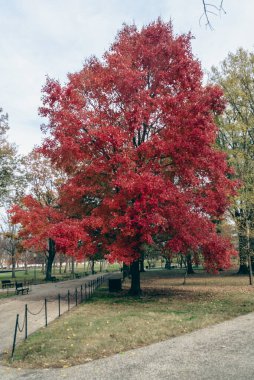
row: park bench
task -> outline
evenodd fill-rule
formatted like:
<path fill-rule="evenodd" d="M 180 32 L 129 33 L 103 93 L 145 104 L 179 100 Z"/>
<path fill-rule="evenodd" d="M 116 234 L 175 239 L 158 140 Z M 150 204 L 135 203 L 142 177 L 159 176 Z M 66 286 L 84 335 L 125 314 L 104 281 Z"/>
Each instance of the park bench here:
<path fill-rule="evenodd" d="M 17 294 L 22 293 L 22 296 L 25 292 L 27 295 L 30 289 L 29 288 L 29 286 L 24 286 L 23 283 L 19 283 L 17 281 L 15 285 L 16 289 L 16 294 L 19 295 Z"/>
<path fill-rule="evenodd" d="M 76 279 L 82 278 L 81 277 L 81 275 L 77 273 L 74 274 Z"/>
<path fill-rule="evenodd" d="M 2 289 L 7 288 L 9 288 L 14 287 L 14 283 L 10 280 L 1 280 L 2 285 Z"/>

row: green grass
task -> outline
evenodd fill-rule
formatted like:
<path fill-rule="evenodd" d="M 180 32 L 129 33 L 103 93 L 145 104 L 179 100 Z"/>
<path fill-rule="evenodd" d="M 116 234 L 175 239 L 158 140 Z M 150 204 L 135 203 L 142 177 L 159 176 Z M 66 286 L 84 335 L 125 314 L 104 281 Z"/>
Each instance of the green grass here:
<path fill-rule="evenodd" d="M 15 277 L 13 280 L 11 272 L 6 272 L 0 273 L 0 281 L 2 280 L 23 281 L 21 282 L 30 281 L 34 281 L 36 276 L 36 280 L 38 282 L 43 282 L 45 278 L 45 274 L 43 273 L 42 272 L 41 268 L 37 268 L 36 270 L 36 274 L 35 276 L 34 268 L 28 269 L 28 270 L 26 275 L 25 270 L 17 270 L 15 273 Z M 60 280 L 64 280 L 71 279 L 72 275 L 69 270 L 66 274 L 62 268 L 62 273 L 59 273 L 59 268 L 53 268 L 52 272 L 52 276 L 54 276 Z M 75 269 L 75 273 L 83 274 L 84 275 L 88 275 L 92 273 L 90 272 L 84 272 L 84 268 L 83 265 L 78 265 Z M 115 271 L 120 269 L 120 268 L 119 264 L 108 264 L 106 271 L 109 272 Z M 100 268 L 100 267 L 99 263 L 95 263 L 95 267 L 94 268 L 96 272 L 99 272 Z"/>
<path fill-rule="evenodd" d="M 12 272 L 6 272 L 0 273 L 0 281 L 3 280 L 11 280 L 15 281 L 22 280 L 22 281 L 26 280 L 30 280 L 34 279 L 34 269 L 29 269 L 26 275 L 25 270 L 17 270 L 15 273 L 15 277 L 13 280 L 12 276 Z M 37 268 L 36 271 L 36 279 L 41 280 L 45 277 L 43 273 L 42 274 L 41 269 Z"/>
<path fill-rule="evenodd" d="M 11 291 L 0 292 L 0 299 L 8 298 L 16 295 L 15 291 L 11 290 L 13 291 L 9 290 Z"/>
<path fill-rule="evenodd" d="M 254 289 L 248 285 L 248 278 L 225 273 L 215 276 L 207 275 L 202 271 L 198 271 L 196 275 L 190 276 L 187 280 L 186 285 L 182 285 L 183 279 L 183 271 L 160 271 L 145 272 L 142 276 L 143 293 L 141 297 L 132 298 L 128 296 L 127 290 L 129 283 L 120 294 L 109 294 L 105 287 L 98 290 L 90 301 L 81 305 L 54 322 L 46 329 L 42 329 L 30 336 L 27 341 L 20 344 L 17 348 L 13 365 L 20 367 L 61 367 L 75 365 L 160 341 L 217 323 L 249 312 L 254 311 Z"/>

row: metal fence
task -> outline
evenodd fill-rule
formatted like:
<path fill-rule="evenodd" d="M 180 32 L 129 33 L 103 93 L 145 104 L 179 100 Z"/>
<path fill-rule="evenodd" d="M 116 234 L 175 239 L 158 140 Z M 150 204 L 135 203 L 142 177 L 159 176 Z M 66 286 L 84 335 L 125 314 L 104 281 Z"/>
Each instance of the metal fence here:
<path fill-rule="evenodd" d="M 63 304 L 68 307 L 66 311 L 70 311 L 72 307 L 76 306 L 80 303 L 84 302 L 92 297 L 92 295 L 96 289 L 104 283 L 106 276 L 102 275 L 96 279 L 89 281 L 80 287 L 76 287 L 74 293 L 68 290 L 66 295 L 60 294 L 54 299 L 45 298 L 39 310 L 35 312 L 31 310 L 27 303 L 25 306 L 24 315 L 21 324 L 20 321 L 20 316 L 21 315 L 17 314 L 16 319 L 13 341 L 11 357 L 13 361 L 17 340 L 18 334 L 24 334 L 22 339 L 27 340 L 29 333 L 29 315 L 35 316 L 42 313 L 44 316 L 44 326 L 47 327 L 48 325 L 48 319 L 49 315 L 48 310 L 48 302 L 55 302 L 57 306 L 57 313 L 56 317 L 60 317 L 63 313 L 62 312 L 62 308 Z"/>

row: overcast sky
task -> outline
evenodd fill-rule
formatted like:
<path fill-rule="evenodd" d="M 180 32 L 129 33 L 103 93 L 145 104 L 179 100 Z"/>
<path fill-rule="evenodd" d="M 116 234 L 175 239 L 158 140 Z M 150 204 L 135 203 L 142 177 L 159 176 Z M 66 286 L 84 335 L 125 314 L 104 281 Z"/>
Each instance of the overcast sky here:
<path fill-rule="evenodd" d="M 240 46 L 249 50 L 254 50 L 254 25 L 253 21 L 254 7 L 254 0 L 224 0 L 224 7 L 227 13 L 219 17 L 211 16 L 211 20 L 214 30 L 206 29 L 204 18 L 199 25 L 199 19 L 202 14 L 202 0 L 0 0 L 0 105 L 9 115 L 9 122 L 10 126 L 9 139 L 17 144 L 21 153 L 28 153 L 35 144 L 40 144 L 41 138 L 40 125 L 43 121 L 38 118 L 37 110 L 40 105 L 41 91 L 46 75 L 59 79 L 64 84 L 66 77 L 66 73 L 81 70 L 84 59 L 92 55 L 101 56 L 113 41 L 116 34 L 123 22 L 130 23 L 135 22 L 139 27 L 156 19 L 160 16 L 165 21 L 172 19 L 175 33 L 179 34 L 191 31 L 195 38 L 192 45 L 194 53 L 200 60 L 205 71 L 209 70 L 212 65 L 218 65 L 227 55 L 229 51 L 234 52 Z M 209 0 L 210 3 L 219 4 L 221 0 Z"/>

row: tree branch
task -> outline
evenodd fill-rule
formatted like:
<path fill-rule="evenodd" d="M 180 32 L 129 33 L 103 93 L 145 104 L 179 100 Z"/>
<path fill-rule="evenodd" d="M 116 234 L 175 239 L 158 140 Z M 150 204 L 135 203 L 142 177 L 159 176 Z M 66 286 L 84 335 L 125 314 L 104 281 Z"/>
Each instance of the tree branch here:
<path fill-rule="evenodd" d="M 203 13 L 200 18 L 199 20 L 199 24 L 201 25 L 201 21 L 204 17 L 206 21 L 205 24 L 205 26 L 212 30 L 214 29 L 210 21 L 210 15 L 218 16 L 219 15 L 220 15 L 222 11 L 224 15 L 226 12 L 224 8 L 223 9 L 223 4 L 224 0 L 221 0 L 219 5 L 212 4 L 207 2 L 206 0 L 202 0 L 203 8 Z"/>

